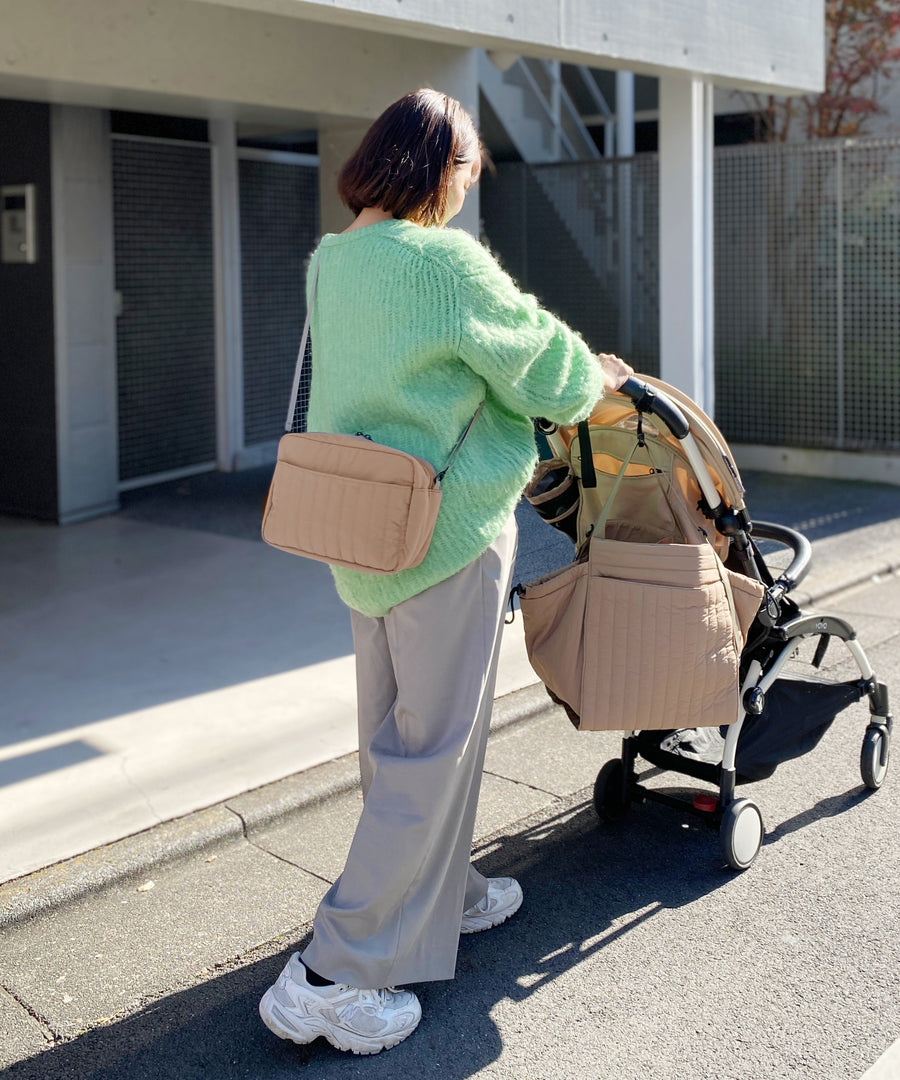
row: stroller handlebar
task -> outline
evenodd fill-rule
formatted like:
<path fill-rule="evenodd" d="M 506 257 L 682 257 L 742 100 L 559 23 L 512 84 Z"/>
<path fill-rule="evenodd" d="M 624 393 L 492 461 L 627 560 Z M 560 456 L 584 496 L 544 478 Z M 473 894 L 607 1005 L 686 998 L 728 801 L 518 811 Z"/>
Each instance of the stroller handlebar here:
<path fill-rule="evenodd" d="M 627 379 L 617 392 L 631 399 L 638 410 L 658 417 L 679 440 L 684 440 L 690 432 L 689 424 L 679 406 L 660 390 L 656 390 L 633 375 Z M 534 423 L 537 431 L 545 435 L 553 435 L 559 427 L 556 423 L 543 418 L 535 418 Z"/>
<path fill-rule="evenodd" d="M 688 422 L 678 405 L 661 391 L 654 389 L 633 375 L 619 388 L 618 392 L 630 398 L 638 410 L 658 417 L 680 441 L 685 439 L 690 429 Z"/>

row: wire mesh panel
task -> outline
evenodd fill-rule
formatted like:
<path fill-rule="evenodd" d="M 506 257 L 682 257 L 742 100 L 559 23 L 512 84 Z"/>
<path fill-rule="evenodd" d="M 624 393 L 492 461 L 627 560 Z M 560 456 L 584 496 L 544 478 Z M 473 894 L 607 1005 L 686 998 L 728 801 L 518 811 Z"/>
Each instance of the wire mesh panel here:
<path fill-rule="evenodd" d="M 239 161 L 240 177 L 241 255 L 243 293 L 244 443 L 249 446 L 277 438 L 282 434 L 298 345 L 305 315 L 305 276 L 307 259 L 314 245 L 318 228 L 318 171 L 315 166 L 249 159 Z M 304 367 L 304 390 L 298 425 L 304 424 L 310 372 L 309 362 Z"/>
<path fill-rule="evenodd" d="M 716 152 L 714 184 L 716 419 L 727 438 L 738 441 L 813 446 L 827 445 L 837 422 L 837 358 L 834 154 L 816 146 L 793 147 L 751 146 L 724 149 Z"/>
<path fill-rule="evenodd" d="M 757 146 L 720 149 L 715 156 L 715 282 L 716 420 L 730 440 L 788 445 L 823 446 L 831 444 L 838 420 L 838 379 L 836 221 L 835 153 L 826 143 L 799 147 Z"/>
<path fill-rule="evenodd" d="M 762 144 L 718 148 L 714 155 L 714 254 L 716 419 L 728 439 L 751 444 L 900 451 L 900 138 L 873 140 L 836 140 L 798 145 Z M 488 243 L 517 281 L 584 336 L 595 350 L 618 352 L 647 374 L 659 373 L 658 164 L 655 154 L 626 159 L 544 165 L 504 164 L 483 182 L 482 206 Z"/>
<path fill-rule="evenodd" d="M 627 355 L 639 370 L 651 375 L 659 372 L 658 253 L 658 163 L 655 154 L 631 159 L 530 166 L 515 163 L 499 165 L 496 178 L 485 179 L 482 202 L 487 237 L 492 249 L 519 284 L 586 338 L 593 350 Z"/>
<path fill-rule="evenodd" d="M 900 444 L 900 140 L 865 142 L 837 140 L 796 146 L 767 145 L 717 149 L 715 157 L 716 418 L 727 438 L 737 441 L 788 446 L 893 450 Z"/>
<path fill-rule="evenodd" d="M 840 229 L 842 255 L 840 266 L 844 297 L 840 309 L 842 422 L 838 432 L 844 445 L 850 448 L 874 448 L 900 450 L 900 140 L 845 144 L 841 179 L 843 220 Z"/>
<path fill-rule="evenodd" d="M 113 141 L 113 175 L 116 287 L 121 295 L 121 312 L 117 324 L 117 346 L 120 483 L 212 463 L 216 457 L 214 285 L 210 158 L 209 147 L 117 139 Z"/>

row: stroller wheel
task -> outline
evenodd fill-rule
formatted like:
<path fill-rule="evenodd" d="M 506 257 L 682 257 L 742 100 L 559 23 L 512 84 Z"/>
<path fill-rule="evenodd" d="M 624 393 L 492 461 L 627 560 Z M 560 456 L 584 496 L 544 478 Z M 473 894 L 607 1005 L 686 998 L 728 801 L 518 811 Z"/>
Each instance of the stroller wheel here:
<path fill-rule="evenodd" d="M 747 869 L 753 862 L 760 849 L 764 830 L 761 812 L 751 799 L 740 799 L 728 805 L 723 814 L 720 825 L 720 840 L 724 857 L 731 868 L 738 870 Z"/>
<path fill-rule="evenodd" d="M 860 755 L 860 769 L 863 782 L 868 789 L 877 790 L 882 785 L 888 768 L 890 752 L 890 738 L 886 729 L 879 726 L 868 727 L 865 734 Z"/>
<path fill-rule="evenodd" d="M 614 759 L 605 763 L 598 774 L 594 785 L 593 802 L 594 808 L 599 818 L 608 823 L 616 823 L 622 820 L 628 808 L 628 803 L 623 790 L 623 760 Z"/>

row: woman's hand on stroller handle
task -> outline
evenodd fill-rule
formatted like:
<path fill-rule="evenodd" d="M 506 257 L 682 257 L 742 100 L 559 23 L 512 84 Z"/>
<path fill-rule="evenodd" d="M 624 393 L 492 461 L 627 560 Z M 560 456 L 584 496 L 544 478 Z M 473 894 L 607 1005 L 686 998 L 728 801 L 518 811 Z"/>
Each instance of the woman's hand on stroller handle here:
<path fill-rule="evenodd" d="M 618 384 L 613 391 L 607 384 L 606 393 L 618 392 L 631 399 L 638 411 L 657 416 L 678 440 L 683 440 L 688 436 L 690 429 L 689 423 L 678 405 L 660 390 L 654 389 L 634 375 L 633 369 L 618 357 L 610 354 L 599 354 L 599 361 L 603 366 L 605 380 L 612 377 Z M 538 432 L 545 435 L 553 434 L 559 428 L 556 423 L 543 418 L 535 418 L 535 426 Z"/>
<path fill-rule="evenodd" d="M 628 379 L 634 375 L 634 369 L 617 355 L 600 353 L 598 357 L 604 376 L 604 388 L 606 393 L 612 393 L 618 390 Z"/>

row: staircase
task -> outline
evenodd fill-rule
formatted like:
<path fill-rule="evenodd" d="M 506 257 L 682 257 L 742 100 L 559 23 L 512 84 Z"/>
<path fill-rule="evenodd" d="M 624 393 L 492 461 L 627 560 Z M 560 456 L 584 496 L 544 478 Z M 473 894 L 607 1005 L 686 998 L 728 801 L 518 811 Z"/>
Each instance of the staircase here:
<path fill-rule="evenodd" d="M 601 155 L 564 85 L 559 62 L 516 57 L 482 51 L 479 56 L 479 72 L 480 88 L 491 107 L 503 125 L 522 160 L 530 164 L 598 159 Z"/>
<path fill-rule="evenodd" d="M 558 62 L 515 57 L 482 51 L 479 60 L 479 74 L 481 90 L 523 161 L 535 166 L 572 162 L 600 162 L 603 158 L 563 81 L 562 65 Z M 600 196 L 601 179 L 595 169 L 550 169 L 534 168 L 533 174 L 580 251 L 598 278 L 608 272 L 609 261 L 598 242 L 598 236 L 614 242 L 616 223 L 603 209 L 610 204 Z M 567 70 L 568 76 L 582 79 L 590 94 L 592 106 L 611 121 L 612 114 L 589 69 L 580 67 Z M 607 123 L 607 132 L 611 135 L 612 123 Z"/>
<path fill-rule="evenodd" d="M 646 185 L 629 158 L 615 160 L 615 119 L 589 68 L 503 54 L 480 52 L 479 73 L 481 91 L 523 162 L 533 167 L 531 173 L 596 280 L 599 292 L 615 300 L 619 322 L 618 341 L 620 349 L 629 355 L 635 345 L 633 328 L 656 319 L 653 312 L 644 311 L 646 296 L 640 282 L 654 272 L 655 253 L 644 243 L 642 221 Z M 566 84 L 597 114 L 604 116 L 604 154 L 600 153 Z"/>

